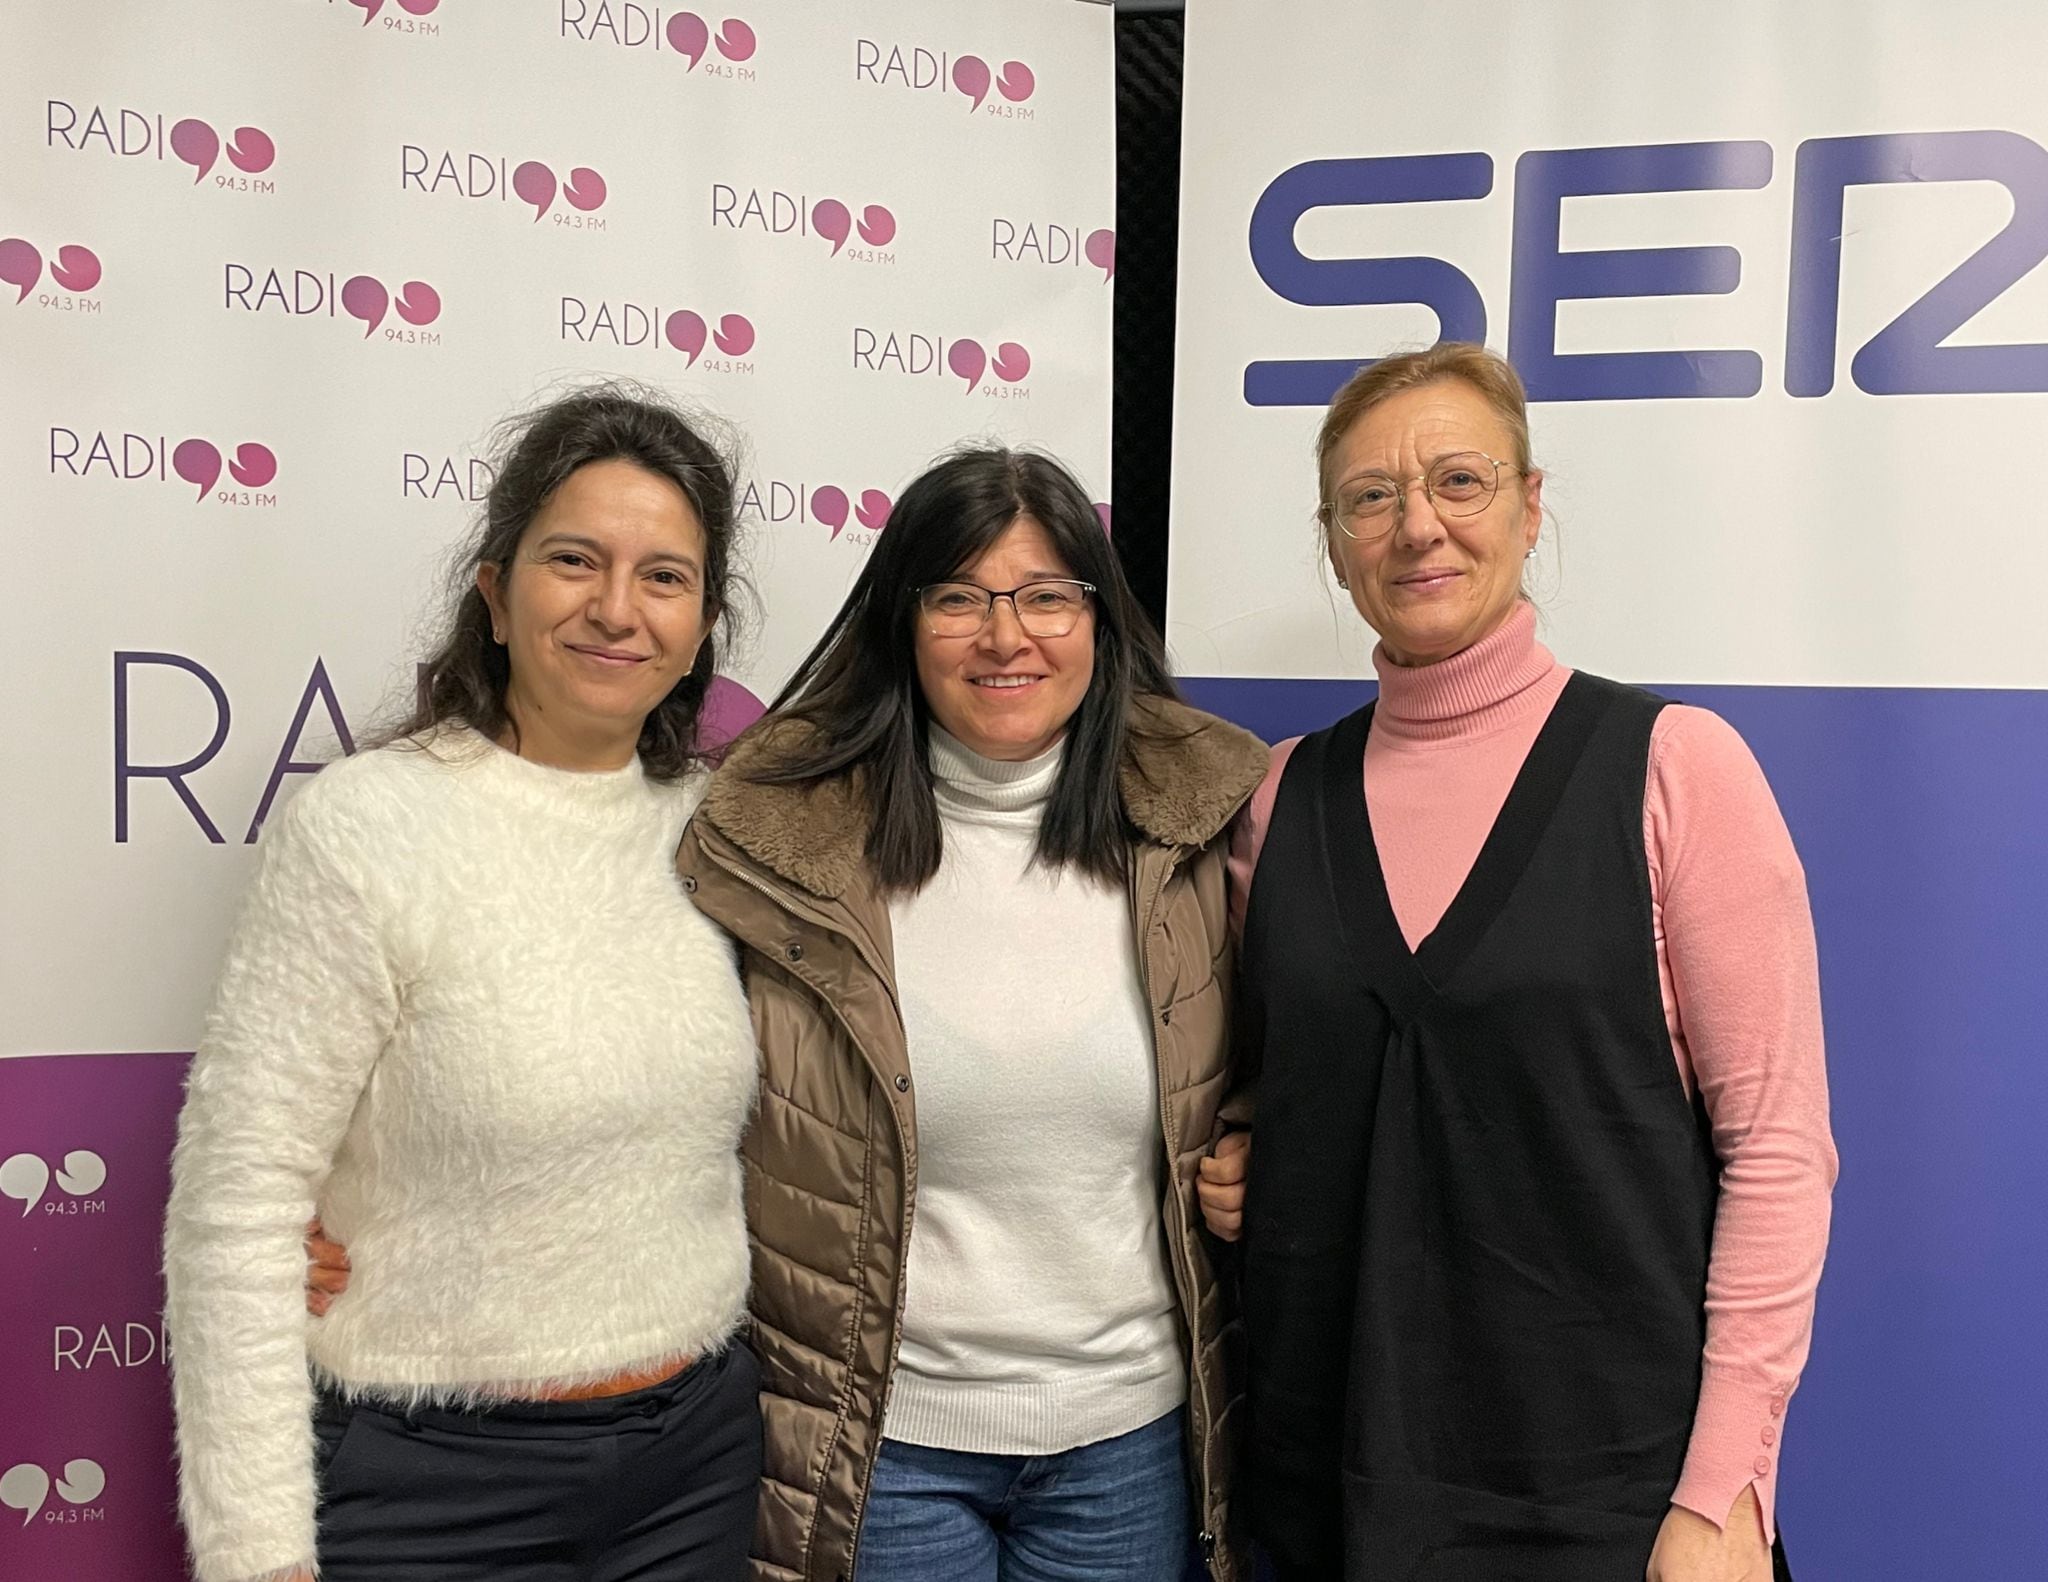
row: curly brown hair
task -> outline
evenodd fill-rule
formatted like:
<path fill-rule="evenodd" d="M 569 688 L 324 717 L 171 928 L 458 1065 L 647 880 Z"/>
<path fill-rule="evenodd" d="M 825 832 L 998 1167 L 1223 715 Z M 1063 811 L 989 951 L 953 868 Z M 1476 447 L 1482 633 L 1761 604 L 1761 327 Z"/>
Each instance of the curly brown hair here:
<path fill-rule="evenodd" d="M 730 649 L 743 577 L 736 565 L 736 494 L 730 448 L 706 436 L 709 420 L 688 415 L 658 392 L 622 382 L 608 382 L 560 396 L 500 426 L 495 477 L 480 522 L 451 565 L 451 606 L 445 635 L 421 668 L 416 705 L 383 739 L 398 740 L 458 721 L 493 739 L 517 732 L 505 702 L 510 670 L 506 648 L 494 639 L 490 611 L 475 582 L 478 568 L 486 564 L 509 568 L 521 540 L 556 489 L 577 469 L 602 460 L 625 459 L 675 483 L 696 510 L 705 534 L 704 599 L 709 631 L 692 668 L 646 717 L 637 747 L 646 775 L 657 780 L 677 779 L 703 760 L 697 723 L 720 657 Z"/>

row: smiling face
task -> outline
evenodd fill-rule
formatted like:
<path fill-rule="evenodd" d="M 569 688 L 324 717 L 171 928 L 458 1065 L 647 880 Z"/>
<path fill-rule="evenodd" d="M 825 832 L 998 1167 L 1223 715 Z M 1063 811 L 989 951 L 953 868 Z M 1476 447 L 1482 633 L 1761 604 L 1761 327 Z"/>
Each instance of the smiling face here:
<path fill-rule="evenodd" d="M 676 483 L 627 460 L 613 459 L 580 466 L 554 491 L 525 532 L 509 564 L 479 566 L 477 581 L 511 665 L 505 700 L 522 756 L 565 768 L 616 769 L 631 761 L 646 717 L 690 670 L 717 614 L 704 599 L 706 540 L 700 517 Z"/>
<path fill-rule="evenodd" d="M 1425 665 L 1450 657 L 1490 634 L 1506 620 L 1520 594 L 1523 564 L 1539 538 L 1542 474 L 1516 471 L 1516 438 L 1485 397 L 1462 379 L 1450 378 L 1390 395 L 1368 409 L 1332 449 L 1324 482 L 1324 499 L 1335 499 L 1362 474 L 1385 474 L 1405 486 L 1396 526 L 1377 539 L 1351 539 L 1332 523 L 1325 528 L 1329 559 L 1359 612 L 1379 636 L 1386 654 L 1398 666 Z M 1470 516 L 1441 515 L 1416 479 L 1445 455 L 1474 451 L 1503 462 L 1497 491 L 1482 511 Z"/>
<path fill-rule="evenodd" d="M 1019 761 L 1036 756 L 1058 741 L 1086 695 L 1094 674 L 1095 618 L 1092 606 L 1084 609 L 1074 629 L 1062 637 L 1034 637 L 1025 632 L 1009 599 L 996 600 L 987 620 L 971 636 L 934 636 L 921 611 L 913 611 L 916 670 L 924 699 L 937 723 L 972 751 L 992 760 Z M 1074 577 L 1041 524 L 1029 516 L 1018 516 L 977 560 L 955 572 L 954 579 L 992 590 L 1009 590 L 1034 581 Z"/>

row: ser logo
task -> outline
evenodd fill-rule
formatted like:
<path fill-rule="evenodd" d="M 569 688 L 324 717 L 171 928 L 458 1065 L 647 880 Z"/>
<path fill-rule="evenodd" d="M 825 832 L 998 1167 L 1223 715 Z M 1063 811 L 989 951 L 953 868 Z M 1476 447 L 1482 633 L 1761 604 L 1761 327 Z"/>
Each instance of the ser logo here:
<path fill-rule="evenodd" d="M 42 1466 L 34 1463 L 17 1463 L 0 1476 L 0 1505 L 23 1513 L 21 1525 L 27 1527 L 40 1513 L 47 1524 L 64 1524 L 104 1520 L 104 1513 L 98 1503 L 106 1487 L 106 1475 L 101 1465 L 91 1459 L 77 1458 L 66 1462 L 61 1475 L 54 1480 Z M 44 1511 L 53 1488 L 63 1506 Z"/>
<path fill-rule="evenodd" d="M 1845 255 L 1877 250 L 1843 215 L 1855 187 L 1991 182 L 2012 200 L 2012 215 L 2002 229 L 1903 310 L 1848 359 L 1849 378 L 1868 395 L 2048 392 L 2048 343 L 1952 344 L 1954 337 L 2048 256 L 2048 148 L 2015 131 L 1988 129 L 1811 138 L 1799 144 L 1792 162 L 1782 387 L 1794 398 L 1825 397 L 1836 384 Z M 1532 401 L 1746 399 L 1761 394 L 1764 358 L 1751 348 L 1566 352 L 1557 347 L 1560 305 L 1608 299 L 1729 295 L 1741 287 L 1744 258 L 1732 245 L 1569 250 L 1561 246 L 1563 208 L 1571 199 L 1708 191 L 1759 192 L 1773 184 L 1778 156 L 1767 141 L 1724 141 L 1527 150 L 1515 161 L 1507 349 Z M 1253 206 L 1248 235 L 1250 261 L 1267 288 L 1286 301 L 1313 307 L 1419 304 L 1437 316 L 1440 340 L 1486 342 L 1489 310 L 1477 283 L 1449 260 L 1432 256 L 1312 258 L 1296 244 L 1297 222 L 1316 209 L 1486 200 L 1494 193 L 1495 161 L 1484 152 L 1311 160 L 1277 174 Z M 1361 363 L 1351 358 L 1253 360 L 1243 371 L 1243 399 L 1252 406 L 1322 406 Z"/>
<path fill-rule="evenodd" d="M 48 1163 L 36 1153 L 17 1153 L 0 1164 L 0 1195 L 21 1203 L 24 1219 L 41 1204 L 46 1215 L 98 1214 L 105 1211 L 104 1199 L 96 1196 L 106 1183 L 107 1171 L 104 1160 L 96 1152 L 81 1149 L 66 1153 L 61 1167 L 53 1173 Z M 62 1196 L 44 1201 L 53 1178 Z"/>

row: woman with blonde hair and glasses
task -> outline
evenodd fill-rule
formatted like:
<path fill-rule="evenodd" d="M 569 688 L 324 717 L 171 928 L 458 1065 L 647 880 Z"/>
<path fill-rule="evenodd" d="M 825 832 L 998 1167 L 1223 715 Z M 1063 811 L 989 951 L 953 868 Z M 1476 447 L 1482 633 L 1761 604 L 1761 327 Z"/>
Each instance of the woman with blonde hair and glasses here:
<path fill-rule="evenodd" d="M 1233 1177 L 1250 1158 L 1248 1193 L 1211 1189 L 1212 1225 L 1242 1239 L 1249 1370 L 1246 1490 L 1254 1530 L 1286 1578 L 1476 1582 L 1766 1582 L 1774 1573 L 1775 1495 L 1786 1415 L 1807 1351 L 1834 1181 L 1814 942 L 1800 862 L 1760 770 L 1737 734 L 1714 715 L 1566 668 L 1539 642 L 1522 578 L 1541 534 L 1543 473 L 1533 465 L 1522 385 L 1506 361 L 1473 345 L 1445 344 L 1366 367 L 1335 396 L 1318 433 L 1319 535 L 1338 582 L 1377 637 L 1378 699 L 1327 729 L 1282 745 L 1236 839 L 1244 1063 L 1258 1071 L 1256 1144 L 1230 1151 Z"/>

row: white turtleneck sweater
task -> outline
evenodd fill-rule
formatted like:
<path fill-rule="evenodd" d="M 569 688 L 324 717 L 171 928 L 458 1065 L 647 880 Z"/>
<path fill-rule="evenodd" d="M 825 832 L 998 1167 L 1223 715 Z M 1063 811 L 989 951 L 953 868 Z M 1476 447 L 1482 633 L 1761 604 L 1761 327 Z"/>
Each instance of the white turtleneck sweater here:
<path fill-rule="evenodd" d="M 933 725 L 929 750 L 943 832 L 943 863 L 930 884 L 890 905 L 897 982 L 917 1090 L 918 1175 L 898 1361 L 884 1423 L 888 1438 L 957 1451 L 1046 1455 L 1115 1436 L 1155 1421 L 1186 1398 L 1161 1214 L 1165 1159 L 1150 1018 L 1125 888 L 1032 864 L 1042 814 L 1060 765 L 1061 748 L 1017 764 L 983 759 Z"/>
<path fill-rule="evenodd" d="M 719 1348 L 740 1322 L 749 1270 L 736 1144 L 755 1088 L 754 1038 L 729 943 L 692 906 L 673 873 L 672 855 L 701 783 L 651 783 L 640 768 L 582 774 L 529 763 L 466 730 L 446 730 L 429 746 L 379 749 L 327 767 L 270 823 L 189 1083 L 174 1160 L 165 1254 L 183 1514 L 201 1582 L 236 1582 L 316 1560 L 312 1374 L 355 1394 L 396 1402 L 513 1397 Z M 302 1231 L 315 1209 L 352 1254 L 352 1285 L 321 1320 L 304 1313 Z"/>

